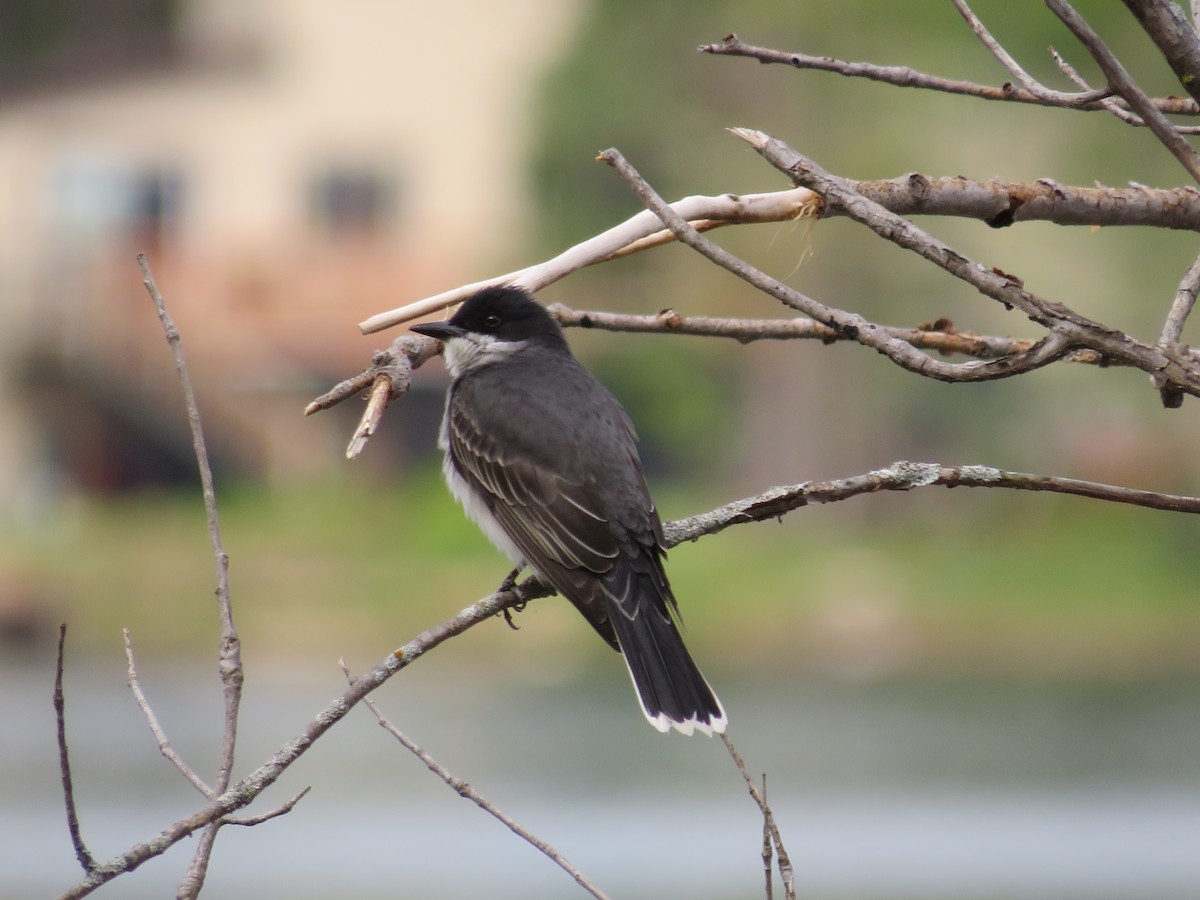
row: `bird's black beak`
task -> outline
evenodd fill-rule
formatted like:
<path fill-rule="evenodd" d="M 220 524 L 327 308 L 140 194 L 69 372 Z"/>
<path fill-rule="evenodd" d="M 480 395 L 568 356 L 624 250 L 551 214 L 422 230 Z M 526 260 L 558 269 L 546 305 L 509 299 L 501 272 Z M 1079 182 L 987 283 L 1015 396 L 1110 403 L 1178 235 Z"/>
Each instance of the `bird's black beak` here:
<path fill-rule="evenodd" d="M 410 331 L 439 340 L 443 342 L 455 337 L 460 337 L 465 333 L 465 329 L 448 321 L 425 323 L 412 326 Z"/>

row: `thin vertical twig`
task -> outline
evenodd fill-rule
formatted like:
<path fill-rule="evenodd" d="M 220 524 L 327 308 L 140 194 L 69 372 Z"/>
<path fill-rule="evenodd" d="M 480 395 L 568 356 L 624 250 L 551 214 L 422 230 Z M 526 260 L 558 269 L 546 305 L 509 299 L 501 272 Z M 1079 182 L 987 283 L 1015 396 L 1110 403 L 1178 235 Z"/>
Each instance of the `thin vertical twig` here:
<path fill-rule="evenodd" d="M 764 818 L 764 826 L 768 831 L 773 841 L 778 862 L 778 867 L 787 900 L 795 900 L 794 871 L 772 812 L 762 791 L 749 773 L 742 759 L 727 734 L 720 734 L 721 738 L 746 784 L 750 794 L 760 809 Z"/>
<path fill-rule="evenodd" d="M 56 672 L 53 700 L 56 715 L 60 770 L 64 793 L 68 826 L 76 856 L 85 873 L 90 874 L 96 867 L 96 862 L 83 841 L 73 794 L 73 782 L 70 767 L 65 725 L 65 700 L 63 685 L 65 640 L 68 625 L 64 623 L 60 625 L 57 649 Z"/>
<path fill-rule="evenodd" d="M 1164 347 L 1179 344 L 1186 321 L 1194 306 L 1200 289 L 1200 256 L 1198 256 L 1191 265 L 1179 285 L 1171 308 L 1165 322 L 1159 345 Z"/>
<path fill-rule="evenodd" d="M 1174 351 L 1179 347 L 1186 322 L 1194 307 L 1200 290 L 1200 255 L 1192 263 L 1179 285 L 1167 317 L 1157 346 L 1165 351 Z M 1182 405 L 1184 394 L 1177 388 L 1167 383 L 1165 379 L 1155 378 L 1156 385 L 1159 389 L 1164 407 L 1177 408 Z"/>
<path fill-rule="evenodd" d="M 761 854 L 763 862 L 765 883 L 765 892 L 766 900 L 773 900 L 773 848 L 771 831 L 766 816 L 763 817 L 762 849 Z M 767 777 L 765 771 L 762 775 L 762 792 L 764 803 L 767 803 Z"/>
<path fill-rule="evenodd" d="M 137 263 L 142 275 L 143 283 L 155 306 L 168 343 L 172 352 L 184 395 L 186 410 L 201 481 L 209 533 L 215 557 L 217 585 L 216 592 L 221 623 L 218 670 L 223 684 L 225 709 L 223 738 L 214 795 L 226 792 L 231 779 L 244 674 L 240 651 L 240 639 L 234 623 L 228 580 L 228 558 L 221 541 L 212 473 L 201 425 L 199 412 L 186 362 L 180 333 L 171 318 L 149 267 L 145 254 L 138 254 Z M 180 898 L 194 898 L 202 887 L 216 833 L 224 822 L 218 819 L 205 828 L 192 861 L 177 893 Z"/>

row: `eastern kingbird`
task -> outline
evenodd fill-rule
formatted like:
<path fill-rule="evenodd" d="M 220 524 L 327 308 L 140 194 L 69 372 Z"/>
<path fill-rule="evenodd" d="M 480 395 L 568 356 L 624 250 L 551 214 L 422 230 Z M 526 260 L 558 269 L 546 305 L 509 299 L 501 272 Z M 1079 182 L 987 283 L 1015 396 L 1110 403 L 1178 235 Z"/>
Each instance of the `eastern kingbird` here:
<path fill-rule="evenodd" d="M 678 628 L 678 608 L 662 565 L 665 551 L 661 521 L 648 490 L 637 451 L 635 429 L 621 405 L 574 357 L 556 320 L 527 291 L 513 287 L 488 287 L 471 296 L 448 321 L 413 326 L 412 331 L 443 341 L 445 361 L 452 377 L 438 443 L 445 454 L 443 470 L 451 491 L 490 540 L 520 568 L 526 566 L 574 604 L 601 637 L 624 656 L 645 716 L 660 731 L 723 733 L 727 720 L 722 706 L 687 651 Z"/>

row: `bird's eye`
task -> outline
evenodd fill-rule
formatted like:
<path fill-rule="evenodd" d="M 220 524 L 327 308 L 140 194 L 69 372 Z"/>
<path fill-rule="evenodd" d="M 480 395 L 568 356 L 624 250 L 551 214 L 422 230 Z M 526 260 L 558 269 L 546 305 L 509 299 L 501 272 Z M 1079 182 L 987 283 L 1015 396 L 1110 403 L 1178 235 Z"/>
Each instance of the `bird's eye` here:
<path fill-rule="evenodd" d="M 501 325 L 502 321 L 501 317 L 495 313 L 489 313 L 483 317 L 482 324 L 489 329 L 496 329 Z"/>

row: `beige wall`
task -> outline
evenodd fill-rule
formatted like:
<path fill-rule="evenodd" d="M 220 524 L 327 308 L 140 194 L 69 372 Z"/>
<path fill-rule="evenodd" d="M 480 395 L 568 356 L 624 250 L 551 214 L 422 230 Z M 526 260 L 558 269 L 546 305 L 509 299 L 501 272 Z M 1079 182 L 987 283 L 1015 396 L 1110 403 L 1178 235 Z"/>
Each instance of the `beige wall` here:
<path fill-rule="evenodd" d="M 530 112 L 538 77 L 562 49 L 580 19 L 584 0 L 393 2 L 387 0 L 195 0 L 185 18 L 183 59 L 153 79 L 115 81 L 111 78 L 0 102 L 0 357 L 15 353 L 33 336 L 52 335 L 62 353 L 99 354 L 104 365 L 153 367 L 130 356 L 161 353 L 131 257 L 146 248 L 195 360 L 212 359 L 225 382 L 267 383 L 291 376 L 289 367 L 267 372 L 273 359 L 309 363 L 324 353 L 334 366 L 366 364 L 373 346 L 385 346 L 391 336 L 362 339 L 354 325 L 371 313 L 523 263 L 517 254 L 528 211 L 523 163 L 531 141 Z M 63 198 L 63 173 L 170 167 L 183 177 L 182 211 L 171 240 L 148 249 L 122 228 L 64 229 L 79 211 Z M 365 166 L 393 177 L 399 188 L 396 214 L 366 240 L 332 241 L 312 223 L 308 190 L 314 172 L 337 163 Z M 19 426 L 11 426 L 0 442 L 0 500 L 15 479 Z M 0 408 L 0 423 L 16 418 Z"/>
<path fill-rule="evenodd" d="M 42 253 L 48 227 L 45 190 L 56 169 L 69 159 L 178 163 L 188 180 L 183 238 L 189 245 L 215 249 L 280 246 L 305 228 L 304 186 L 310 173 L 325 160 L 365 161 L 396 173 L 403 200 L 396 226 L 411 251 L 441 257 L 452 255 L 489 259 L 511 246 L 525 219 L 522 160 L 528 147 L 530 94 L 541 71 L 562 45 L 580 12 L 580 1 L 522 0 L 498 4 L 469 0 L 417 4 L 370 0 L 262 0 L 252 3 L 196 2 L 189 23 L 189 41 L 208 61 L 196 67 L 183 66 L 159 79 L 35 96 L 0 109 L 0 265 L 5 277 L 23 281 L 28 262 Z M 220 65 L 221 47 L 251 46 L 259 60 L 250 64 Z"/>

